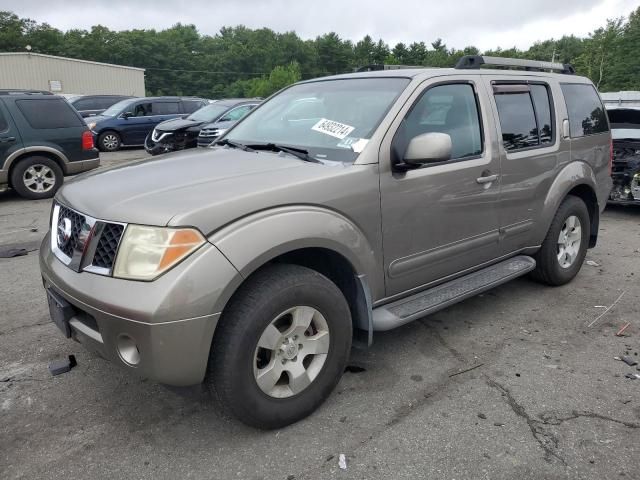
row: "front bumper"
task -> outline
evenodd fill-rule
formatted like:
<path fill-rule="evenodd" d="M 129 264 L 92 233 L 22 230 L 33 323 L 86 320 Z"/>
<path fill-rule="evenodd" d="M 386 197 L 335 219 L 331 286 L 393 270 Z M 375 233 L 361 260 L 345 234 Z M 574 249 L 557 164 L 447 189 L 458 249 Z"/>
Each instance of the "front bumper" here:
<path fill-rule="evenodd" d="M 236 289 L 241 277 L 235 269 L 213 245 L 206 244 L 183 262 L 153 282 L 130 281 L 83 272 L 77 273 L 59 261 L 51 251 L 49 233 L 43 241 L 40 250 L 40 266 L 45 286 L 71 304 L 76 313 L 69 322 L 72 337 L 90 350 L 139 375 L 166 384 L 178 386 L 194 385 L 201 382 L 205 375 L 212 338 L 222 308 L 228 296 L 225 292 Z M 139 353 L 139 361 L 135 365 L 126 361 L 127 356 L 123 354 L 123 339 L 132 340 Z"/>

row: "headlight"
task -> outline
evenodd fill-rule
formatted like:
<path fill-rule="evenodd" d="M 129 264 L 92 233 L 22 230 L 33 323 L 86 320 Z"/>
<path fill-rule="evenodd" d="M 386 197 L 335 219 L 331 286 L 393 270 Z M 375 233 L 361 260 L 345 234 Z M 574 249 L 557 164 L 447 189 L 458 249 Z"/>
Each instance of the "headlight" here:
<path fill-rule="evenodd" d="M 90 130 L 93 130 L 95 128 L 96 124 L 96 122 L 91 122 L 87 123 L 87 125 Z"/>
<path fill-rule="evenodd" d="M 221 135 L 225 134 L 228 129 L 218 129 L 217 134 L 217 136 L 221 136 Z"/>
<path fill-rule="evenodd" d="M 113 276 L 120 278 L 142 280 L 152 280 L 160 275 L 181 261 L 206 242 L 200 231 L 190 228 L 183 228 L 179 229 L 133 225 L 129 225 L 126 229 L 118 250 Z"/>

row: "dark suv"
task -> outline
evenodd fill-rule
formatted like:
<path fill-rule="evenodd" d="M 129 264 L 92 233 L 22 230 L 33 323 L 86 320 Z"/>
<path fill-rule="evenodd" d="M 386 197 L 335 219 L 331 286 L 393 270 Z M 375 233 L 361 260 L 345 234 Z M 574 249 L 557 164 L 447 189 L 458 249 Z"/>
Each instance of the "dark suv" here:
<path fill-rule="evenodd" d="M 94 147 L 93 136 L 80 115 L 61 97 L 45 92 L 36 91 L 0 90 L 0 191 L 12 186 L 23 198 L 38 199 L 52 197 L 62 184 L 64 175 L 71 175 L 99 167 L 99 153 Z"/>
<path fill-rule="evenodd" d="M 104 111 L 101 115 L 87 119 L 87 124 L 96 136 L 98 148 L 103 151 L 116 151 L 122 146 L 143 146 L 146 137 L 159 123 L 192 113 L 209 103 L 206 99 L 187 97 L 147 97 L 122 100 Z"/>
<path fill-rule="evenodd" d="M 114 95 L 74 95 L 66 97 L 67 100 L 80 114 L 84 118 L 101 114 L 109 107 L 122 100 L 133 98 L 132 96 Z"/>

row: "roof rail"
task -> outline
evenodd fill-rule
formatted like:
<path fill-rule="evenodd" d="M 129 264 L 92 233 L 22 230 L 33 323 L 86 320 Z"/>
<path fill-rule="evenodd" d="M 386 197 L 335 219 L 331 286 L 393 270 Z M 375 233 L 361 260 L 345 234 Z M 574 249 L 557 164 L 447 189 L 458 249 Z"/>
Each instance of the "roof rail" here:
<path fill-rule="evenodd" d="M 406 69 L 419 69 L 426 68 L 423 66 L 418 66 L 398 65 L 376 64 L 370 64 L 354 69 L 354 72 L 359 72 L 380 71 L 385 70 Z"/>
<path fill-rule="evenodd" d="M 15 89 L 0 89 L 0 95 L 35 95 L 33 94 L 40 95 L 54 95 L 51 92 L 42 90 L 37 90 Z"/>
<path fill-rule="evenodd" d="M 501 67 L 517 68 L 532 71 L 543 71 L 548 70 L 565 74 L 575 74 L 575 70 L 573 66 L 569 64 L 565 64 L 542 61 L 500 57 L 473 55 L 466 55 L 459 60 L 455 67 L 457 69 L 479 69 L 483 65 L 487 65 Z"/>

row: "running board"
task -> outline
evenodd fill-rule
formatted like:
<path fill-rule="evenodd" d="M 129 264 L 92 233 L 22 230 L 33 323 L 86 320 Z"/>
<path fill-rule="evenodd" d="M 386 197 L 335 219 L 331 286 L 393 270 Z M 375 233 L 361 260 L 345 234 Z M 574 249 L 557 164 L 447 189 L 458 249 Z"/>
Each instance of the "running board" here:
<path fill-rule="evenodd" d="M 536 265 L 535 260 L 528 256 L 521 255 L 509 259 L 411 296 L 377 308 L 373 309 L 373 331 L 386 331 L 400 326 L 422 317 L 436 312 L 449 306 L 488 290 L 525 274 L 534 269 Z"/>

